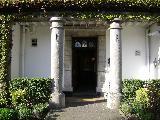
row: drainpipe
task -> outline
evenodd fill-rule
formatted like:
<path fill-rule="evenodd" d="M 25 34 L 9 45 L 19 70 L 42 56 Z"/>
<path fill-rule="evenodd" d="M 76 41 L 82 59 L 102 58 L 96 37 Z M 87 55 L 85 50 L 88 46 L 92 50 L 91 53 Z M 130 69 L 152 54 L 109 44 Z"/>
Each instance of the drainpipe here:
<path fill-rule="evenodd" d="M 21 25 L 20 28 L 21 32 L 20 39 L 20 77 L 24 77 L 25 75 L 25 36 L 26 38 L 25 33 L 25 25 Z"/>
<path fill-rule="evenodd" d="M 155 22 L 151 24 L 146 28 L 146 46 L 147 50 L 146 48 L 147 52 L 146 55 L 147 53 L 147 64 L 149 65 L 147 65 L 149 73 L 149 77 L 148 78 L 149 80 L 152 79 L 151 76 L 151 68 L 150 63 L 152 62 L 151 59 L 151 35 L 150 37 L 151 30 L 151 26 L 155 24 Z M 154 75 L 154 78 L 158 76 L 156 76 Z M 154 74 L 155 74 L 156 70 L 155 70 Z M 155 69 L 156 69 L 156 68 L 155 67 Z"/>
<path fill-rule="evenodd" d="M 148 26 L 145 31 L 145 37 L 146 35 L 145 41 L 146 55 L 146 62 L 148 73 L 149 74 L 147 79 L 151 80 L 150 79 L 150 41 L 151 39 L 149 35 L 150 33 L 150 26 Z"/>

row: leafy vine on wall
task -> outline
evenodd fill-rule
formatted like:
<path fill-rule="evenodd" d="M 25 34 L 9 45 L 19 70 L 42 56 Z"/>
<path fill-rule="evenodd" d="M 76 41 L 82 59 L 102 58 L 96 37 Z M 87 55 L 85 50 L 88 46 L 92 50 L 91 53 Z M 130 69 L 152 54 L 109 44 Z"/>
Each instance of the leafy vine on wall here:
<path fill-rule="evenodd" d="M 10 95 L 9 94 L 9 89 L 10 73 L 11 56 L 12 41 L 11 37 L 11 33 L 12 25 L 10 19 L 11 21 L 11 16 L 9 15 L 1 15 L 0 18 L 0 106 L 6 105 L 9 104 L 9 99 L 8 99 Z"/>

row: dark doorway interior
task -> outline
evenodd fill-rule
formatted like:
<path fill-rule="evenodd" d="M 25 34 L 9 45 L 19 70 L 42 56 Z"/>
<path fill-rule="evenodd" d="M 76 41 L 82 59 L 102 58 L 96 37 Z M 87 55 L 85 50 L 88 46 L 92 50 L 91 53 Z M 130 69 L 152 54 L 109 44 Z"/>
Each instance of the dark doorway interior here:
<path fill-rule="evenodd" d="M 96 77 L 97 69 L 97 38 L 73 38 L 73 50 L 72 54 L 73 58 L 72 61 L 73 62 L 72 67 L 73 65 L 72 74 L 72 80 L 74 91 L 75 92 L 81 92 L 85 93 L 96 92 L 97 80 L 97 75 Z"/>

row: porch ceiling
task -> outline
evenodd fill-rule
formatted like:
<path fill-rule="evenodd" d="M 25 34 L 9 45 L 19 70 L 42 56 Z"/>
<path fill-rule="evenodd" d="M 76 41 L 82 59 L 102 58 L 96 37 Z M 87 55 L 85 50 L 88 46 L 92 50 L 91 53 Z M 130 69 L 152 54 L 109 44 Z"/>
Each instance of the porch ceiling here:
<path fill-rule="evenodd" d="M 91 30 L 98 31 L 103 31 L 109 28 L 110 22 L 101 20 L 95 21 L 97 20 L 93 21 L 95 20 L 88 21 L 90 20 L 87 21 L 75 19 L 64 19 L 64 28 L 67 30 L 73 30 L 80 29 L 78 30 L 83 29 L 81 30 L 86 29 L 93 31 Z M 129 26 L 137 26 L 144 27 L 144 28 L 149 26 L 150 25 L 154 24 L 154 22 L 134 22 L 136 21 L 127 22 L 123 21 L 122 23 L 122 27 Z M 33 26 L 51 26 L 51 23 L 48 21 L 42 21 L 40 22 L 18 22 L 22 25 L 25 25 L 26 27 Z"/>

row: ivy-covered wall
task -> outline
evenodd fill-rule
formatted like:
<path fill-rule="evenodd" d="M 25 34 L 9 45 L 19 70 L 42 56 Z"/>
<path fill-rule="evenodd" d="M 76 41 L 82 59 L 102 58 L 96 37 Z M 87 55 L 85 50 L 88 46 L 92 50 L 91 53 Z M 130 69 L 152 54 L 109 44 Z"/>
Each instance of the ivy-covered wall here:
<path fill-rule="evenodd" d="M 99 10 L 108 11 L 103 8 L 112 8 L 114 7 L 116 9 L 112 9 L 112 11 L 118 10 L 119 9 L 116 8 L 120 8 L 119 10 L 133 10 L 133 8 L 137 7 L 138 8 L 144 8 L 140 10 L 142 11 L 151 10 L 152 8 L 152 12 L 154 9 L 154 11 L 159 8 L 160 4 L 159 0 L 71 0 L 47 0 L 49 1 L 43 0 L 3 0 L 0 4 L 2 6 L 1 9 L 4 8 L 8 7 L 9 8 L 32 8 L 37 9 L 42 8 L 46 9 L 47 7 L 49 11 L 49 9 L 59 10 L 59 6 L 61 6 L 61 9 L 69 9 L 74 7 L 75 10 L 86 11 L 86 10 L 90 11 L 91 9 L 94 11 Z M 133 11 L 137 11 L 141 9 L 136 9 Z M 89 8 L 88 9 L 84 9 L 85 8 Z M 84 8 L 82 9 L 80 8 Z"/>
<path fill-rule="evenodd" d="M 42 17 L 46 17 L 50 16 L 57 15 L 57 14 L 61 16 L 73 18 L 79 18 L 84 20 L 89 19 L 89 20 L 93 19 L 100 20 L 105 20 L 109 21 L 116 17 L 122 18 L 125 21 L 135 21 L 133 20 L 142 21 L 159 21 L 160 19 L 160 13 L 159 15 L 160 7 L 160 0 L 72 0 L 74 1 L 68 0 L 17 0 L 0 0 L 0 14 L 11 14 L 15 16 L 15 21 L 27 21 L 31 18 L 35 18 L 40 16 Z"/>
<path fill-rule="evenodd" d="M 10 72 L 11 56 L 11 50 L 12 46 L 11 33 L 12 32 L 11 29 L 12 26 L 10 21 L 11 17 L 12 16 L 1 15 L 0 18 L 0 106 L 7 105 L 9 101 L 10 100 L 6 98 L 9 98 L 9 92 L 8 87 L 9 89 Z"/>

